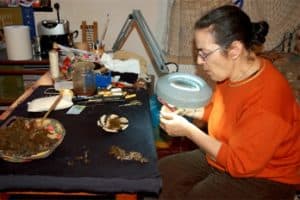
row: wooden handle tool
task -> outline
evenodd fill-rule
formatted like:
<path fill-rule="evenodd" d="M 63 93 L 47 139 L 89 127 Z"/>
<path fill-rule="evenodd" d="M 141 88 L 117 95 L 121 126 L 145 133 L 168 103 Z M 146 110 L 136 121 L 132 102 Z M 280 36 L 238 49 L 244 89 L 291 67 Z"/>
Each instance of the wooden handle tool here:
<path fill-rule="evenodd" d="M 47 118 L 50 113 L 54 110 L 62 98 L 63 96 L 63 94 L 60 94 L 51 106 L 47 112 L 48 113 L 45 113 L 42 119 L 42 121 Z"/>

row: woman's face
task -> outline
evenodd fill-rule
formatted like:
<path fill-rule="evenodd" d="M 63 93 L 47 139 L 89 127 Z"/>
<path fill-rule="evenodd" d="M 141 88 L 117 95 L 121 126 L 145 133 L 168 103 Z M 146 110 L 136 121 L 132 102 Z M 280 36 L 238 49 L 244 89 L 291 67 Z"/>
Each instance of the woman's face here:
<path fill-rule="evenodd" d="M 209 75 L 212 80 L 217 81 L 223 81 L 227 79 L 230 75 L 232 71 L 232 68 L 229 60 L 224 53 L 224 49 L 222 49 L 222 47 L 215 43 L 212 33 L 209 31 L 209 27 L 204 29 L 199 29 L 195 31 L 195 36 L 196 48 L 198 49 L 197 54 L 198 52 L 197 59 L 197 64 L 198 64 L 203 67 L 204 71 Z"/>

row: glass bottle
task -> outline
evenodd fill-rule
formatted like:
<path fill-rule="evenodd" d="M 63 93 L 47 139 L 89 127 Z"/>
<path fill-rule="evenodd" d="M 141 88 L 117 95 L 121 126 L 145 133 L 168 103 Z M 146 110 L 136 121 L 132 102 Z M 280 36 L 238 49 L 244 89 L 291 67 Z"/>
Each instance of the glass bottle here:
<path fill-rule="evenodd" d="M 93 69 L 94 69 L 94 64 L 90 62 L 78 62 L 72 65 L 74 70 L 72 76 L 73 85 L 73 89 L 75 94 L 81 96 L 89 96 L 94 95 L 96 91 L 95 76 Z"/>

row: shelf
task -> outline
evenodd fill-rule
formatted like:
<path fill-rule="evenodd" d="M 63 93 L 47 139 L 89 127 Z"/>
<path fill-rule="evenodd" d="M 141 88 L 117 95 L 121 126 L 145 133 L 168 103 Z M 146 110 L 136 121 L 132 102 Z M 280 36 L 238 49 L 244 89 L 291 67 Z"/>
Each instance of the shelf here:
<path fill-rule="evenodd" d="M 12 70 L 4 69 L 0 69 L 0 75 L 42 75 L 44 74 L 49 70 L 45 69 L 24 69 Z"/>
<path fill-rule="evenodd" d="M 49 65 L 49 60 L 44 58 L 42 58 L 39 56 L 34 56 L 32 59 L 28 60 L 18 60 L 16 61 L 12 60 L 8 60 L 7 56 L 6 49 L 1 49 L 0 52 L 0 65 Z"/>
<path fill-rule="evenodd" d="M 40 8 L 34 8 L 32 9 L 36 12 L 52 12 L 53 10 L 53 8 L 51 7 L 44 7 Z"/>

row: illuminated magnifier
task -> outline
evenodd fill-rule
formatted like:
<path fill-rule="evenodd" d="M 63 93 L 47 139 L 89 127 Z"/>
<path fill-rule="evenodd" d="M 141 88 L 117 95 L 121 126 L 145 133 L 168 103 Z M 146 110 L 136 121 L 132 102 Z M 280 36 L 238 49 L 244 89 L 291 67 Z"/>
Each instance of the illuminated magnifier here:
<path fill-rule="evenodd" d="M 133 10 L 133 12 L 129 15 L 118 36 L 112 48 L 114 52 L 115 51 L 119 50 L 123 45 L 131 32 L 132 28 L 137 28 L 143 42 L 150 55 L 153 66 L 156 68 L 159 75 L 163 75 L 158 80 L 156 84 L 156 93 L 160 100 L 167 103 L 177 107 L 184 108 L 198 108 L 206 105 L 211 97 L 212 93 L 211 89 L 204 80 L 197 76 L 191 74 L 183 73 L 172 73 L 165 75 L 169 70 L 166 62 L 165 61 L 164 54 L 161 49 L 148 26 L 140 10 Z"/>
<path fill-rule="evenodd" d="M 209 101 L 212 95 L 212 91 L 208 84 L 204 80 L 197 76 L 191 74 L 183 73 L 173 73 L 165 75 L 158 79 L 156 86 L 156 93 L 158 97 L 168 103 L 177 107 L 184 108 L 198 108 L 206 105 Z"/>

